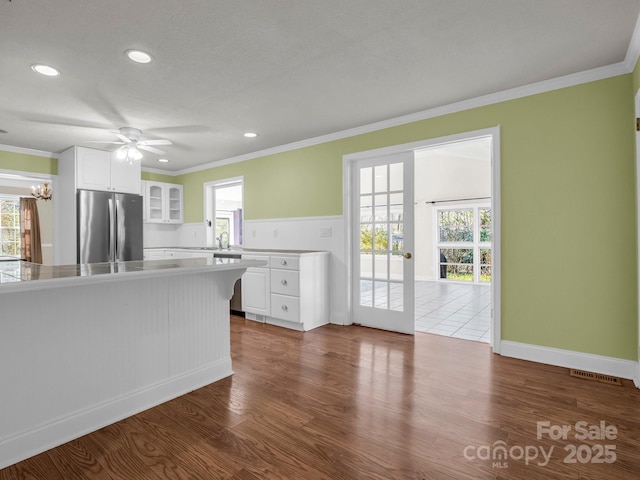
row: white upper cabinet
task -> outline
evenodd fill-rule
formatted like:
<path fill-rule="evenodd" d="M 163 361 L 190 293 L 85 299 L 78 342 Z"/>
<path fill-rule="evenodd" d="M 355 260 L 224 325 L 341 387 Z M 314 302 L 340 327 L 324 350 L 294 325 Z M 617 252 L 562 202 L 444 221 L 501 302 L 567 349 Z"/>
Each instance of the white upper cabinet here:
<path fill-rule="evenodd" d="M 150 223 L 158 223 L 183 224 L 183 185 L 160 182 L 144 181 L 145 222 Z"/>
<path fill-rule="evenodd" d="M 111 152 L 81 147 L 76 147 L 76 185 L 78 189 L 85 189 L 140 194 L 141 163 L 136 161 L 131 164 L 127 161 L 119 159 Z"/>

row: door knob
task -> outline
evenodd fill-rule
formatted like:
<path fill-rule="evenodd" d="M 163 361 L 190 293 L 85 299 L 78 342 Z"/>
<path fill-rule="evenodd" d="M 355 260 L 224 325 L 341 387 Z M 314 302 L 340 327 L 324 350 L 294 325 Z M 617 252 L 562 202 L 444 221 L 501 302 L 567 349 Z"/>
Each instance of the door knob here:
<path fill-rule="evenodd" d="M 404 256 L 406 259 L 410 259 L 412 258 L 412 254 L 409 252 L 408 252 L 404 254 Z"/>

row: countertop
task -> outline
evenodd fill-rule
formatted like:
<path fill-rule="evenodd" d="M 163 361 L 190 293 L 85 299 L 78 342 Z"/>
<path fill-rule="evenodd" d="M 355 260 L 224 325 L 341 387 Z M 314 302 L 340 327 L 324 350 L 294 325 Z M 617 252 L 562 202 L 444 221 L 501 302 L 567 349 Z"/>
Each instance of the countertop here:
<path fill-rule="evenodd" d="M 241 254 L 246 253 L 250 254 L 253 253 L 276 254 L 302 254 L 325 253 L 325 251 L 313 250 L 302 250 L 280 249 L 261 249 L 255 248 L 233 247 L 229 249 L 220 249 L 216 247 L 190 247 L 168 246 L 166 247 L 145 247 L 144 250 L 174 250 L 197 251 L 209 251 L 213 253 L 234 254 L 234 253 Z"/>
<path fill-rule="evenodd" d="M 219 271 L 232 270 L 265 265 L 265 261 L 255 260 L 243 260 L 223 258 L 204 257 L 202 258 L 134 261 L 98 263 L 93 264 L 50 266 L 21 261 L 0 262 L 0 293 L 7 293 L 13 291 L 37 289 L 63 286 L 83 283 L 95 283 L 136 278 L 207 271 Z"/>

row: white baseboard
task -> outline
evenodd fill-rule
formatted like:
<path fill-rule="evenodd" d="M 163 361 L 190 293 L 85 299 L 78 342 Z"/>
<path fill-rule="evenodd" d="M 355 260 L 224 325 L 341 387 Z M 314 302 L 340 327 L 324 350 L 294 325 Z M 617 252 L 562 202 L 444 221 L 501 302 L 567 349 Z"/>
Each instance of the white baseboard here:
<path fill-rule="evenodd" d="M 21 461 L 94 431 L 207 385 L 233 374 L 231 359 L 225 359 L 202 368 L 108 401 L 31 430 L 0 440 L 0 469 Z"/>
<path fill-rule="evenodd" d="M 582 370 L 634 380 L 638 387 L 638 362 L 634 361 L 553 348 L 502 340 L 500 354 L 504 356 L 562 367 Z"/>

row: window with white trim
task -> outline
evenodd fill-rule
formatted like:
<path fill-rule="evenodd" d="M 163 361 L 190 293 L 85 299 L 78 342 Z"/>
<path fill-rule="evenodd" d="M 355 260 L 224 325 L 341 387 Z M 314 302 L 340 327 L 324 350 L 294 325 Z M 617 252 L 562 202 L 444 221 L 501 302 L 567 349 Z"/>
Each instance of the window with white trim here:
<path fill-rule="evenodd" d="M 21 252 L 20 227 L 20 201 L 18 197 L 6 197 L 0 197 L 0 255 L 19 256 Z"/>
<path fill-rule="evenodd" d="M 491 283 L 492 235 L 492 211 L 489 204 L 458 207 L 446 207 L 436 209 L 436 228 L 437 236 L 435 256 L 439 280 L 448 280 L 478 283 Z"/>

